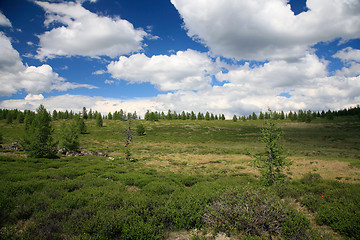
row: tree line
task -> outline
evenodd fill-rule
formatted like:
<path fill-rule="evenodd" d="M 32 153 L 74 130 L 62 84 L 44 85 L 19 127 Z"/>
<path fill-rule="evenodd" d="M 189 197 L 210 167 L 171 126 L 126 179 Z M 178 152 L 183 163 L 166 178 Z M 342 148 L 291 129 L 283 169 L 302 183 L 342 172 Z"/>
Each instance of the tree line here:
<path fill-rule="evenodd" d="M 310 122 L 317 118 L 325 118 L 331 121 L 334 117 L 345 116 L 360 116 L 360 106 L 358 105 L 355 107 L 345 108 L 341 110 L 333 111 L 329 110 L 325 111 L 324 110 L 315 112 L 316 111 L 306 110 L 290 111 L 286 113 L 283 111 L 279 112 L 273 111 L 272 114 L 274 120 L 280 120 L 289 119 L 293 121 L 306 122 Z M 53 110 L 51 117 L 52 120 L 58 120 L 65 119 L 65 120 L 77 118 L 90 119 L 103 119 L 127 121 L 129 118 L 134 119 L 140 119 L 136 112 L 132 113 L 127 113 L 121 109 L 112 113 L 111 111 L 106 115 L 102 115 L 100 112 L 86 109 L 84 106 L 82 111 L 77 113 L 70 111 L 61 111 Z M 144 119 L 148 121 L 169 120 L 224 120 L 226 119 L 224 114 L 215 114 L 207 112 L 205 114 L 200 112 L 196 114 L 194 111 L 188 112 L 183 111 L 179 113 L 169 110 L 166 114 L 163 112 L 152 111 L 148 110 L 145 114 Z M 19 123 L 24 123 L 27 115 L 31 116 L 36 113 L 29 110 L 21 111 L 17 109 L 12 110 L 4 109 L 0 109 L 0 120 L 6 119 L 8 124 L 16 121 Z M 232 119 L 234 121 L 242 120 L 244 121 L 249 120 L 266 119 L 270 119 L 270 115 L 268 112 L 256 114 L 254 111 L 252 114 L 245 116 L 246 115 L 240 116 L 234 115 Z"/>
<path fill-rule="evenodd" d="M 343 109 L 342 110 L 334 111 L 329 110 L 325 112 L 324 110 L 315 112 L 310 110 L 303 110 L 293 111 L 289 111 L 289 113 L 284 113 L 284 111 L 279 112 L 273 111 L 271 118 L 275 120 L 280 120 L 289 119 L 292 121 L 306 122 L 310 123 L 313 120 L 317 118 L 321 118 L 325 119 L 332 120 L 336 117 L 343 116 L 360 116 L 360 107 L 358 104 L 356 107 L 352 107 Z M 260 112 L 258 116 L 254 111 L 253 113 L 247 116 L 239 116 L 233 115 L 233 121 L 235 122 L 239 120 L 244 120 L 242 121 L 251 120 L 255 120 L 259 119 L 262 120 L 266 119 L 270 119 L 270 115 L 269 112 L 264 112 L 266 113 Z"/>
<path fill-rule="evenodd" d="M 153 112 L 149 110 L 145 113 L 145 115 L 144 119 L 148 121 L 169 120 L 225 120 L 225 116 L 226 115 L 222 114 L 217 115 L 212 113 L 206 112 L 205 114 L 200 112 L 199 111 L 196 115 L 193 111 L 191 113 L 183 111 L 180 114 L 175 111 L 168 110 L 167 115 L 163 112 L 156 112 L 158 111 Z"/>

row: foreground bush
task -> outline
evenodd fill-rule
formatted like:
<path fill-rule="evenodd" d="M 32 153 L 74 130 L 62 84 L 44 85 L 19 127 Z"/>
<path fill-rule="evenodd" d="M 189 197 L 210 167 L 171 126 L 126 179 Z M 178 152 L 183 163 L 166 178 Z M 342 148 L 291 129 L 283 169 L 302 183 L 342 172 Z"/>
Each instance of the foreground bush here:
<path fill-rule="evenodd" d="M 203 217 L 206 226 L 218 232 L 224 232 L 228 234 L 236 234 L 256 236 L 271 235 L 283 236 L 287 238 L 306 239 L 307 231 L 309 228 L 310 224 L 306 217 L 289 208 L 283 201 L 267 189 L 261 188 L 246 187 L 226 192 L 210 205 Z"/>

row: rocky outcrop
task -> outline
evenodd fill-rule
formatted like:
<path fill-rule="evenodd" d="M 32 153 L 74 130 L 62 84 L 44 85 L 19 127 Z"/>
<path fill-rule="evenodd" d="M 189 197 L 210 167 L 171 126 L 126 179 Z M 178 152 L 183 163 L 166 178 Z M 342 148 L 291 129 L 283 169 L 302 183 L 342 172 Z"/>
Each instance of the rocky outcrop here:
<path fill-rule="evenodd" d="M 82 156 L 87 155 L 103 157 L 107 157 L 108 155 L 108 153 L 100 152 L 89 151 L 85 150 L 79 151 L 65 151 L 67 150 L 63 148 L 63 149 L 58 150 L 58 153 L 61 154 L 68 156 Z"/>
<path fill-rule="evenodd" d="M 9 144 L 11 145 L 6 145 L 4 146 L 0 145 L 0 149 L 5 150 L 19 151 L 23 151 L 23 150 L 19 143 L 18 142 L 14 142 L 14 143 Z"/>

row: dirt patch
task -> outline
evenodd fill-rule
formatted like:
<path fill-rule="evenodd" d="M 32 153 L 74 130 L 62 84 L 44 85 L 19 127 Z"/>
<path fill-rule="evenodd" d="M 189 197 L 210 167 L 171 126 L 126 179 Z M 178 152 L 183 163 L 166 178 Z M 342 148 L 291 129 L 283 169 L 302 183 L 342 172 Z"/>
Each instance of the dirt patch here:
<path fill-rule="evenodd" d="M 205 154 L 169 153 L 156 155 L 150 154 L 141 154 L 140 158 L 146 159 L 145 164 L 148 165 L 172 171 L 177 173 L 185 171 L 191 173 L 199 172 L 208 173 L 227 170 L 227 174 L 248 174 L 258 176 L 260 172 L 252 166 L 251 163 L 253 159 L 247 155 L 235 154 L 228 154 L 224 155 L 214 154 Z M 289 158 L 293 163 L 289 169 L 288 176 L 293 179 L 300 179 L 305 174 L 310 172 L 320 174 L 323 179 L 334 180 L 349 183 L 359 183 L 360 169 L 350 167 L 350 163 L 341 161 L 331 160 L 332 161 L 289 157 Z"/>
<path fill-rule="evenodd" d="M 134 186 L 127 186 L 129 185 L 125 186 L 128 191 L 133 192 L 138 192 L 140 189 L 138 187 Z"/>
<path fill-rule="evenodd" d="M 312 173 L 316 173 L 320 174 L 322 178 L 330 180 L 335 180 L 343 182 L 352 183 L 357 183 L 360 175 L 360 169 L 350 167 L 350 163 L 346 162 L 338 161 L 332 161 L 308 159 L 289 159 L 293 161 L 293 164 L 290 168 L 291 175 L 293 179 L 299 179 L 305 174 L 310 172 Z"/>
<path fill-rule="evenodd" d="M 27 155 L 22 153 L 14 152 L 10 152 L 12 151 L 8 152 L 4 151 L 5 152 L 0 152 L 0 157 L 4 156 L 5 157 L 20 158 L 24 159 L 25 157 L 26 159 Z"/>

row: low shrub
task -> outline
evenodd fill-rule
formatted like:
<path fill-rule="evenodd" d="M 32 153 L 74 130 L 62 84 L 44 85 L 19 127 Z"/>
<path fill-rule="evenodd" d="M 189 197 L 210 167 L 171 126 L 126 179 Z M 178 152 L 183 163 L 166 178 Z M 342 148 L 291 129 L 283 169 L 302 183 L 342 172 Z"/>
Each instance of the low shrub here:
<path fill-rule="evenodd" d="M 214 201 L 209 206 L 203 216 L 203 220 L 206 226 L 217 232 L 224 232 L 228 234 L 237 233 L 254 236 L 262 236 L 264 232 L 270 235 L 282 235 L 288 238 L 300 234 L 305 235 L 306 231 L 309 227 L 309 221 L 302 215 L 291 209 L 276 196 L 267 189 L 261 188 L 244 187 L 227 191 L 222 194 Z"/>
<path fill-rule="evenodd" d="M 170 194 L 179 189 L 181 188 L 173 182 L 172 181 L 164 180 L 155 180 L 157 181 L 153 181 L 145 186 L 142 190 L 143 191 L 146 193 L 153 194 L 161 195 L 166 194 Z"/>
<path fill-rule="evenodd" d="M 310 172 L 306 174 L 301 178 L 301 183 L 306 184 L 316 184 L 322 181 L 322 179 L 321 175 L 317 173 L 312 173 Z"/>

